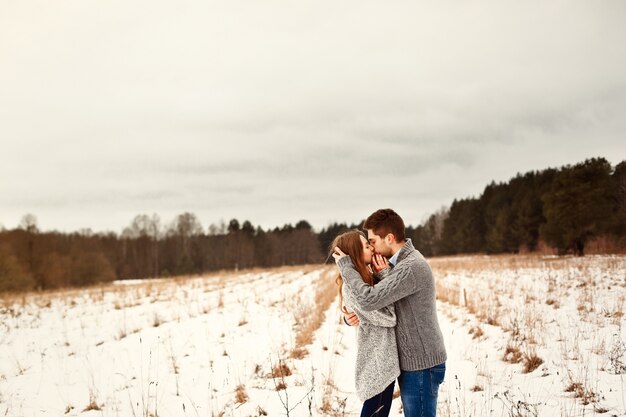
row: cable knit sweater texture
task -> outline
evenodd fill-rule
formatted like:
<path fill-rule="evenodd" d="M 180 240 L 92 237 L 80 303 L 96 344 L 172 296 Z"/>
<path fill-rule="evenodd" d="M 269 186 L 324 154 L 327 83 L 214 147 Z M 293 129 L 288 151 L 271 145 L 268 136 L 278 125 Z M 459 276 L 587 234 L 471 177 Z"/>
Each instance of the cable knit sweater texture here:
<path fill-rule="evenodd" d="M 343 300 L 347 309 L 355 312 L 360 321 L 360 325 L 356 327 L 357 339 L 357 347 L 355 373 L 355 386 L 357 394 L 360 400 L 364 401 L 380 393 L 399 376 L 400 372 L 395 332 L 396 318 L 394 306 L 390 305 L 374 311 L 365 311 L 358 307 L 354 294 L 344 285 L 342 289 Z"/>
<path fill-rule="evenodd" d="M 422 255 L 413 246 L 411 240 L 407 239 L 399 254 L 395 268 L 382 270 L 378 278 L 383 279 L 373 287 L 366 284 L 355 269 L 351 259 L 347 256 L 341 258 L 337 261 L 343 280 L 345 291 L 353 296 L 354 307 L 364 312 L 370 312 L 394 304 L 397 321 L 395 329 L 400 368 L 403 371 L 414 371 L 430 368 L 446 361 L 447 357 L 442 334 L 438 322 L 436 310 L 434 278 L 430 267 Z M 357 367 L 365 365 L 357 363 Z"/>

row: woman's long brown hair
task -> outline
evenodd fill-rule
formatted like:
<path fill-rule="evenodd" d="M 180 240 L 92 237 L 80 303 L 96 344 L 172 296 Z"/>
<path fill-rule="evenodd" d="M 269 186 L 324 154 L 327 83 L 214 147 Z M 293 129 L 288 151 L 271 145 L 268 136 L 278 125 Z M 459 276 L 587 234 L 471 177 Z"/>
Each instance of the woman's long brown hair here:
<path fill-rule="evenodd" d="M 335 247 L 339 247 L 343 252 L 350 256 L 355 267 L 361 276 L 364 282 L 371 286 L 374 285 L 373 277 L 368 267 L 363 260 L 363 245 L 360 236 L 366 237 L 363 233 L 357 230 L 352 230 L 341 234 L 336 237 L 331 244 L 330 249 L 331 253 L 333 252 Z M 343 304 L 342 292 L 343 280 L 340 273 L 335 280 L 339 287 L 339 307 L 345 312 Z"/>

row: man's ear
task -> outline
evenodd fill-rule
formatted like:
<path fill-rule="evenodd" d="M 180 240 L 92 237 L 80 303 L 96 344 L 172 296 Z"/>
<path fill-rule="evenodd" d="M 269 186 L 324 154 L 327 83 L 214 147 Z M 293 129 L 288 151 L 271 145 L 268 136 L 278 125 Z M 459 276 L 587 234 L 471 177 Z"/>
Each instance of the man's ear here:
<path fill-rule="evenodd" d="M 390 245 L 394 243 L 395 241 L 395 237 L 393 234 L 389 233 L 385 236 L 385 243 L 388 245 Z"/>

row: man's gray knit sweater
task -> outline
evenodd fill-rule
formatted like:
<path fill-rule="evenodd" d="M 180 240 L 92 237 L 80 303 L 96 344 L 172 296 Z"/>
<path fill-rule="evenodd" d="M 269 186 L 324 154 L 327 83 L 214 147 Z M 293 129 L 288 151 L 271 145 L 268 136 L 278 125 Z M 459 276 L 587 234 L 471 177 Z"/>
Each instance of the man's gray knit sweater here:
<path fill-rule="evenodd" d="M 355 372 L 355 389 L 360 400 L 364 401 L 384 391 L 400 374 L 399 363 L 395 332 L 396 318 L 393 304 L 374 311 L 364 311 L 360 309 L 355 301 L 355 295 L 351 293 L 350 289 L 344 285 L 342 289 L 343 301 L 347 309 L 354 311 L 360 321 L 360 325 L 356 328 L 357 336 L 357 348 Z"/>
<path fill-rule="evenodd" d="M 397 318 L 396 335 L 400 366 L 401 371 L 414 371 L 430 368 L 446 361 L 447 357 L 442 334 L 439 326 L 436 312 L 434 279 L 430 267 L 422 255 L 413 246 L 408 238 L 398 254 L 397 263 L 393 269 L 385 269 L 379 274 L 383 279 L 373 287 L 365 284 L 348 256 L 340 258 L 337 262 L 343 278 L 343 285 L 348 287 L 350 293 L 354 295 L 357 306 L 364 311 L 372 311 L 394 303 Z"/>

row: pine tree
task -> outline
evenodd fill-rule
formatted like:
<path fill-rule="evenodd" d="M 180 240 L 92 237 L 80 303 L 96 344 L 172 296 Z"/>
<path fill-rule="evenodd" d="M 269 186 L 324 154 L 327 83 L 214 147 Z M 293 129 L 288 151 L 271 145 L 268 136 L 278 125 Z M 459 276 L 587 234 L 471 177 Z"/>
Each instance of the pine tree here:
<path fill-rule="evenodd" d="M 603 158 L 594 158 L 573 166 L 566 166 L 559 172 L 554 181 L 550 191 L 543 196 L 545 223 L 540 229 L 541 236 L 545 241 L 558 249 L 561 254 L 570 251 L 577 255 L 583 255 L 586 242 L 592 237 L 606 233 L 609 229 L 612 209 L 611 192 L 611 165 Z"/>
<path fill-rule="evenodd" d="M 617 165 L 611 177 L 613 190 L 614 202 L 613 227 L 612 226 L 613 235 L 619 238 L 626 239 L 626 160 Z"/>
<path fill-rule="evenodd" d="M 449 254 L 464 253 L 476 253 L 484 250 L 484 227 L 482 207 L 479 200 L 471 198 L 472 199 L 454 200 L 450 209 L 448 218 L 445 220 L 442 241 L 442 245 L 443 253 Z"/>

